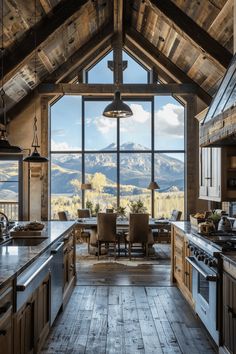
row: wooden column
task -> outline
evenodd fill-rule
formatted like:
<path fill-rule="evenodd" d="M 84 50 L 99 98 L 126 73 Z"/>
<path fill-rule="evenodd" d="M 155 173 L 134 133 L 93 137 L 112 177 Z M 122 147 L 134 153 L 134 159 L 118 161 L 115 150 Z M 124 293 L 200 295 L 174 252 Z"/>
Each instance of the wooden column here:
<path fill-rule="evenodd" d="M 41 106 L 41 155 L 47 157 L 49 156 L 49 130 L 50 132 L 49 125 L 49 101 L 52 97 L 42 97 L 40 102 Z M 50 219 L 49 212 L 49 188 L 50 184 L 49 177 L 49 163 L 43 163 L 42 166 L 42 171 L 41 184 L 42 182 L 41 191 L 41 218 L 42 220 L 46 220 Z"/>
<path fill-rule="evenodd" d="M 199 143 L 198 126 L 198 122 L 195 118 L 196 112 L 196 95 L 190 95 L 186 97 L 186 108 L 185 112 L 186 116 L 185 131 L 185 148 L 186 152 L 185 169 L 185 189 L 186 193 L 185 198 L 185 218 L 190 216 L 188 215 L 196 212 L 197 203 L 199 194 Z"/>

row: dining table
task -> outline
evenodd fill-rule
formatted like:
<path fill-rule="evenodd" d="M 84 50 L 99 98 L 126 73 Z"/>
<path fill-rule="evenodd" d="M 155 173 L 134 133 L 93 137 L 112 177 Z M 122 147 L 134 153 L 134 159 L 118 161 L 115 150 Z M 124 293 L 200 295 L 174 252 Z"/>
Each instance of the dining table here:
<path fill-rule="evenodd" d="M 127 218 L 123 218 L 117 217 L 116 223 L 117 229 L 118 254 L 120 255 L 121 248 L 120 246 L 123 242 L 125 245 L 124 250 L 126 254 L 128 251 L 126 247 L 126 241 L 125 232 L 127 232 L 129 227 L 129 219 Z M 88 229 L 97 228 L 97 218 L 95 217 L 91 217 L 87 218 L 80 218 L 76 219 L 76 228 L 79 230 L 84 230 Z M 167 219 L 163 219 L 149 218 L 149 227 L 153 230 L 159 231 L 163 229 L 168 225 L 170 225 L 170 221 Z M 94 247 L 89 246 L 89 237 L 87 240 L 88 243 L 89 253 L 92 254 L 96 253 L 97 249 L 94 249 Z"/>

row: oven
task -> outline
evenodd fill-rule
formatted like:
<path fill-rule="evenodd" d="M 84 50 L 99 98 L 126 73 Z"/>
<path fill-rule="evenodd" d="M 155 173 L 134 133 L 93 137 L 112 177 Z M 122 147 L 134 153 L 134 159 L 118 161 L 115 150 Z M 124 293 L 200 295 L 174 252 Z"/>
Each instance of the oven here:
<path fill-rule="evenodd" d="M 202 321 L 216 343 L 219 344 L 219 331 L 220 319 L 219 317 L 220 311 L 219 311 L 221 291 L 220 259 L 207 253 L 205 250 L 200 248 L 195 245 L 190 243 L 191 256 L 185 258 L 192 265 L 192 293 L 195 304 L 195 311 Z"/>

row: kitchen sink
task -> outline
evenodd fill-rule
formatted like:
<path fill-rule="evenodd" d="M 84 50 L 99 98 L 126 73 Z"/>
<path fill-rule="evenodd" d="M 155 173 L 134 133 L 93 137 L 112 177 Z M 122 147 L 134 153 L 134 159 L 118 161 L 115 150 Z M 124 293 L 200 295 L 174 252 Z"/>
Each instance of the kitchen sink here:
<path fill-rule="evenodd" d="M 2 242 L 0 245 L 1 246 L 36 246 L 40 244 L 47 239 L 45 238 L 13 238 Z"/>

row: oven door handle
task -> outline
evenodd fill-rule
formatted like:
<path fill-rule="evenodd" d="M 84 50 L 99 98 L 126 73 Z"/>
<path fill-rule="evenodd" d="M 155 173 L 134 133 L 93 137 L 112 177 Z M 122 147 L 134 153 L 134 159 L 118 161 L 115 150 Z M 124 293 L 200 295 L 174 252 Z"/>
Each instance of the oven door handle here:
<path fill-rule="evenodd" d="M 194 267 L 207 281 L 217 281 L 218 278 L 216 274 L 209 274 L 205 272 L 206 271 L 202 269 L 198 264 L 195 259 L 196 258 L 189 256 L 191 257 L 185 257 L 188 263 Z"/>

